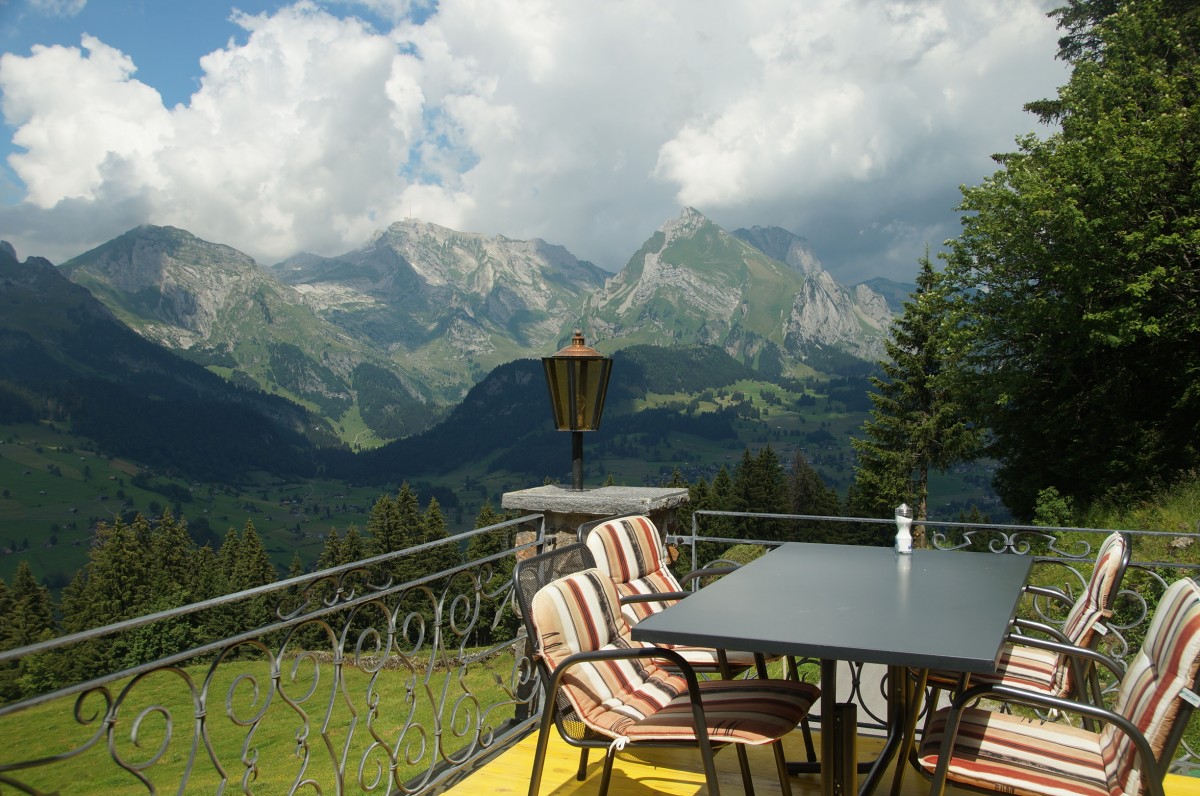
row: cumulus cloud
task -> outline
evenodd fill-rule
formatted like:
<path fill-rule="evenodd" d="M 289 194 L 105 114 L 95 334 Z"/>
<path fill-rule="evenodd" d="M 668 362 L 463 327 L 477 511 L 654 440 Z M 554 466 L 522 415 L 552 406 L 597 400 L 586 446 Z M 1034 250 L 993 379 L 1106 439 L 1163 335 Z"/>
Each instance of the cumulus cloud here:
<path fill-rule="evenodd" d="M 1054 60 L 1055 33 L 1045 0 L 888 0 L 762 0 L 738 5 L 719 0 L 662 0 L 658 2 L 559 0 L 357 0 L 391 27 L 379 29 L 346 15 L 347 2 L 322 7 L 307 0 L 269 14 L 235 16 L 247 36 L 202 58 L 200 87 L 188 102 L 168 109 L 126 55 L 89 36 L 74 47 L 37 47 L 28 57 L 0 56 L 0 107 L 20 149 L 9 165 L 26 187 L 22 203 L 0 209 L 0 233 L 25 253 L 66 258 L 142 222 L 176 225 L 271 262 L 302 249 L 332 255 L 361 244 L 375 230 L 409 215 L 460 229 L 550 240 L 615 271 L 661 222 L 691 204 L 726 226 L 778 224 L 808 237 L 827 266 L 858 278 L 886 272 L 909 279 L 924 248 L 952 235 L 958 184 L 979 181 L 993 166 L 987 158 L 1033 127 L 1021 104 L 1051 94 L 1066 74 Z M 92 212 L 85 226 L 63 229 L 87 207 Z"/>

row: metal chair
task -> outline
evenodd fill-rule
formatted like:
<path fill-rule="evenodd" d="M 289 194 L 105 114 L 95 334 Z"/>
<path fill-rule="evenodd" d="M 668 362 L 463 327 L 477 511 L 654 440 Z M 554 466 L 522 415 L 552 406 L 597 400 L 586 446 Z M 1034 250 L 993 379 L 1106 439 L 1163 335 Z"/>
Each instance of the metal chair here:
<path fill-rule="evenodd" d="M 578 540 L 587 546 L 600 570 L 606 572 L 614 581 L 624 617 L 631 627 L 648 616 L 655 614 L 690 594 L 672 572 L 666 546 L 654 522 L 643 514 L 631 513 L 604 518 L 583 524 L 578 528 Z M 781 658 L 764 656 L 744 651 L 724 650 L 686 645 L 659 645 L 675 650 L 700 674 L 718 674 L 728 679 L 753 669 L 762 677 L 766 676 L 766 663 Z M 737 565 L 694 570 L 683 577 L 684 584 L 705 577 L 717 577 L 735 571 Z M 817 756 L 809 719 L 805 717 L 801 726 L 808 762 L 816 762 Z M 789 679 L 799 679 L 799 669 L 794 661 L 785 660 Z"/>
<path fill-rule="evenodd" d="M 1084 701 L 1070 700 L 1008 685 L 986 684 L 970 687 L 934 715 L 918 756 L 921 769 L 932 777 L 931 796 L 940 796 L 947 781 L 973 790 L 1042 796 L 1049 794 L 1136 794 L 1163 795 L 1163 780 L 1195 704 L 1200 702 L 1200 587 L 1188 578 L 1173 583 L 1160 600 L 1142 648 L 1124 671 L 1118 663 L 1094 650 L 1049 642 L 1059 652 L 1110 668 L 1121 682 L 1112 710 Z M 1005 704 L 1087 717 L 1103 726 L 1097 731 L 972 706 L 978 699 L 997 700 Z"/>
<path fill-rule="evenodd" d="M 798 725 L 820 694 L 814 685 L 788 680 L 699 680 L 689 663 L 676 651 L 633 643 L 611 579 L 597 568 L 585 545 L 573 544 L 518 562 L 514 572 L 516 594 L 545 689 L 545 700 L 529 790 L 531 796 L 538 794 L 552 725 L 566 742 L 580 748 L 606 748 L 600 793 L 607 794 L 615 753 L 628 746 L 687 746 L 699 749 L 710 794 L 719 793 L 712 751 L 726 745 L 773 744 L 782 793 L 792 793 L 780 739 Z M 742 777 L 748 793 L 752 792 L 750 772 L 742 757 Z M 663 660 L 671 662 L 671 670 L 658 664 Z"/>
<path fill-rule="evenodd" d="M 1100 546 L 1093 569 L 1082 593 L 1074 601 L 1061 590 L 1027 584 L 1025 593 L 1070 607 L 1061 630 L 1045 623 L 1018 618 L 1013 621 L 1013 631 L 1001 653 L 996 672 L 968 674 L 934 669 L 928 672 L 925 684 L 928 688 L 927 705 L 936 706 L 941 690 L 955 696 L 973 686 L 988 685 L 1018 688 L 1053 697 L 1082 699 L 1089 698 L 1093 704 L 1102 705 L 1101 691 L 1095 668 L 1086 661 L 1061 651 L 1062 647 L 1094 649 L 1100 638 L 1107 633 L 1107 622 L 1112 617 L 1116 598 L 1131 557 L 1131 543 L 1127 534 L 1112 532 Z M 903 749 L 913 749 L 916 715 L 910 717 Z M 902 776 L 903 767 L 898 767 L 895 776 L 897 784 Z M 909 761 L 919 766 L 915 756 Z M 1089 728 L 1091 718 L 1084 718 Z M 1090 685 L 1090 696 L 1084 685 Z"/>

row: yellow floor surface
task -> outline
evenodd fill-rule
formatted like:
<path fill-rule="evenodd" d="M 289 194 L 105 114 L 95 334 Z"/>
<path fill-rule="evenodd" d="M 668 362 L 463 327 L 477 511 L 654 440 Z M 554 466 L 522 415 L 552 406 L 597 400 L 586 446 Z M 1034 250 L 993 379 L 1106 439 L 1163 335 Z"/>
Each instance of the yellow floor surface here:
<path fill-rule="evenodd" d="M 610 790 L 611 796 L 698 796 L 706 792 L 698 751 L 682 749 L 646 749 L 635 753 L 625 751 L 618 754 Z M 450 796 L 498 796 L 527 793 L 537 734 L 532 734 L 444 793 Z M 565 744 L 555 733 L 550 746 L 539 796 L 594 796 L 598 791 L 602 758 L 601 751 L 592 749 L 587 778 L 582 782 L 575 780 L 579 751 Z M 752 746 L 749 750 L 755 793 L 764 796 L 781 793 L 770 750 Z M 734 750 L 728 747 L 717 753 L 716 760 L 722 794 L 741 794 L 743 790 Z M 1170 775 L 1165 782 L 1167 796 L 1200 796 L 1200 780 Z M 790 777 L 792 792 L 797 796 L 820 796 L 819 775 L 803 774 Z M 929 781 L 909 766 L 905 773 L 902 796 L 924 796 L 929 790 Z M 858 751 L 861 760 L 870 760 L 878 751 L 882 739 L 864 736 L 859 738 Z M 803 745 L 797 732 L 784 739 L 789 760 L 804 760 Z M 889 794 L 892 780 L 890 768 L 876 790 L 876 794 Z M 947 787 L 946 796 L 961 796 L 971 791 Z"/>

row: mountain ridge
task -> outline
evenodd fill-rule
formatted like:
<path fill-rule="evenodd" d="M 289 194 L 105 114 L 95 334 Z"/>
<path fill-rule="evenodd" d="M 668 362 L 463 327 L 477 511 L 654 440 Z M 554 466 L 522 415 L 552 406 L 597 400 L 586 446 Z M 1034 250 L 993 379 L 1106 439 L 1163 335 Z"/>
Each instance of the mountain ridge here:
<path fill-rule="evenodd" d="M 592 343 L 609 352 L 628 345 L 712 345 L 770 376 L 803 376 L 833 370 L 848 361 L 880 359 L 891 315 L 887 300 L 864 284 L 849 289 L 837 284 L 800 237 L 774 226 L 727 232 L 694 208 L 684 208 L 678 217 L 667 219 L 618 274 L 610 274 L 554 244 L 458 231 L 415 219 L 394 222 L 355 250 L 331 258 L 305 253 L 266 267 L 234 249 L 171 227 L 140 226 L 61 265 L 63 272 L 87 287 L 131 328 L 241 385 L 278 393 L 321 414 L 344 441 L 375 445 L 432 427 L 498 364 L 548 354 L 566 342 L 574 328 L 583 328 Z"/>

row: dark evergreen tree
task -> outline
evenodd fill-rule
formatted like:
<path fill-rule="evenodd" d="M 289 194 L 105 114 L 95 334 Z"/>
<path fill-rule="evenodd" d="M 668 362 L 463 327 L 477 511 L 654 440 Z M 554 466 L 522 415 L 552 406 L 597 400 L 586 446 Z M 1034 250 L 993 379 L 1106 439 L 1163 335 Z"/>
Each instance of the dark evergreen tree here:
<path fill-rule="evenodd" d="M 423 543 L 439 542 L 450 538 L 442 511 L 436 498 L 431 498 L 422 517 L 422 524 L 424 532 Z M 462 563 L 462 556 L 458 545 L 449 543 L 441 545 L 426 552 L 424 556 L 426 571 L 430 574 L 447 570 Z"/>
<path fill-rule="evenodd" d="M 514 533 L 511 526 L 474 536 L 469 540 L 466 551 L 466 560 L 473 562 L 504 553 L 504 557 L 481 567 L 479 584 L 479 613 L 476 625 L 476 640 L 479 645 L 514 637 L 520 623 L 512 606 L 511 580 L 515 557 L 513 553 L 514 543 Z M 475 520 L 474 529 L 481 529 L 503 522 L 504 515 L 496 511 L 490 502 L 485 502 Z"/>
<path fill-rule="evenodd" d="M 27 561 L 23 560 L 18 563 L 12 586 L 7 595 L 7 609 L 3 623 L 4 638 L 0 638 L 0 649 L 10 649 L 29 645 L 54 637 L 56 629 L 53 601 L 48 588 L 37 582 Z M 51 656 L 43 653 L 24 657 L 13 666 L 0 666 L 0 696 L 8 700 L 52 689 L 56 684 L 46 670 Z"/>
<path fill-rule="evenodd" d="M 873 517 L 893 517 L 895 508 L 903 502 L 912 506 L 914 519 L 926 519 L 930 470 L 944 471 L 956 463 L 976 458 L 982 443 L 980 429 L 969 421 L 966 410 L 942 377 L 955 373 L 956 365 L 947 359 L 943 330 L 948 306 L 928 254 L 921 259 L 916 291 L 904 305 L 904 314 L 894 322 L 886 348 L 889 359 L 880 363 L 885 378 L 872 377 L 872 416 L 864 425 L 865 438 L 851 440 L 859 458 L 856 473 L 857 499 L 869 509 Z M 925 546 L 922 525 L 913 526 L 914 546 Z"/>

